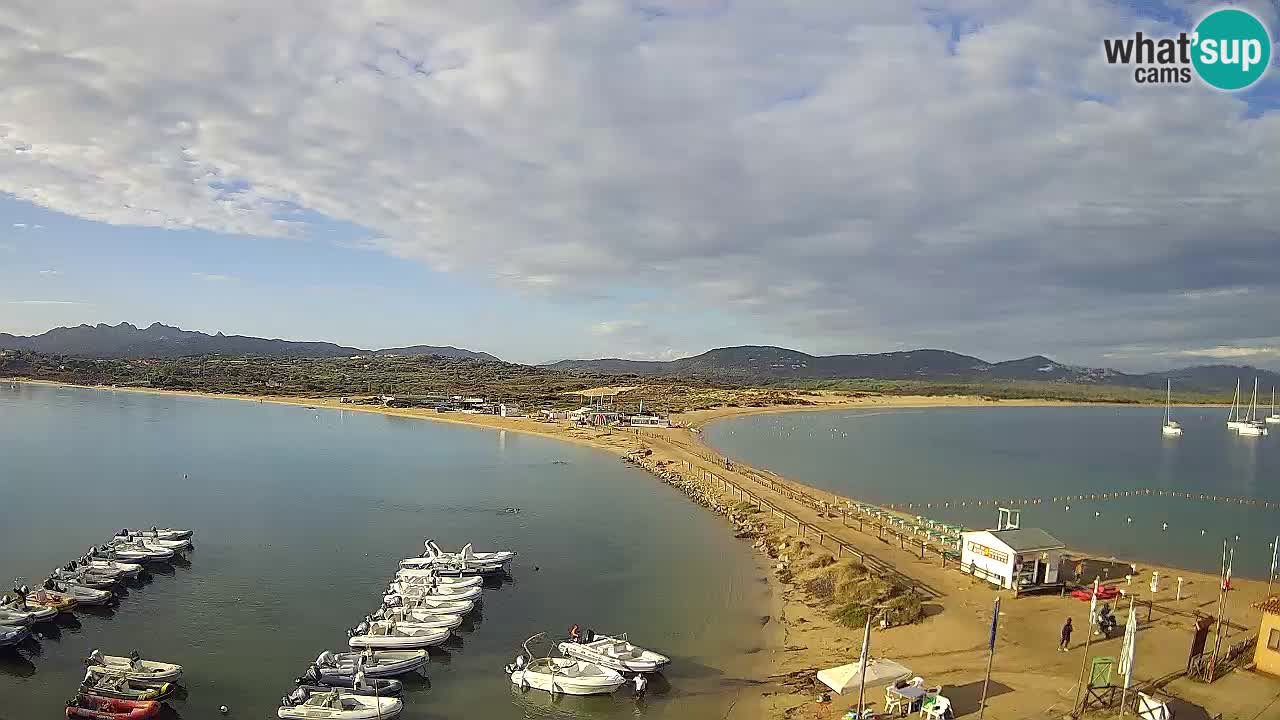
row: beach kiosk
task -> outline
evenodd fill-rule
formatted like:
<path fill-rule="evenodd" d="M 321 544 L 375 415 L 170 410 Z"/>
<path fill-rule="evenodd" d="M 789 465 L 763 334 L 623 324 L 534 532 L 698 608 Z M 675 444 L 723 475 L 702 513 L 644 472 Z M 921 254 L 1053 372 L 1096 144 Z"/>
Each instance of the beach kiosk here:
<path fill-rule="evenodd" d="M 1019 511 L 1002 509 L 997 529 L 962 532 L 961 557 L 962 567 L 965 571 L 1005 589 L 1029 589 L 1060 584 L 1059 570 L 1066 548 L 1064 543 L 1041 529 L 1019 527 Z"/>

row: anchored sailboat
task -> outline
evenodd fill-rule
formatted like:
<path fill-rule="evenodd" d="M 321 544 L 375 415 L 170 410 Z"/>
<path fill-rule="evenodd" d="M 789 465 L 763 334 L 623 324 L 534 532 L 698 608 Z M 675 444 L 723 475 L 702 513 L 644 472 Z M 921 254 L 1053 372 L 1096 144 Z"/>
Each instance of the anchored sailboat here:
<path fill-rule="evenodd" d="M 1255 382 L 1254 389 L 1248 412 L 1243 418 L 1243 422 L 1238 429 L 1239 433 L 1243 436 L 1262 436 L 1268 434 L 1268 430 L 1263 422 L 1256 419 L 1257 392 L 1258 381 L 1255 377 Z"/>
<path fill-rule="evenodd" d="M 1273 385 L 1271 395 L 1271 414 L 1264 421 L 1268 424 L 1280 424 L 1280 414 L 1277 414 L 1275 398 L 1275 388 Z"/>
<path fill-rule="evenodd" d="M 1226 424 L 1227 428 L 1238 430 L 1245 424 L 1241 415 L 1239 406 L 1240 400 L 1240 391 L 1241 387 L 1240 380 L 1238 377 L 1236 391 L 1233 399 L 1233 403 Z"/>
<path fill-rule="evenodd" d="M 1162 431 L 1162 435 L 1168 437 L 1178 437 L 1183 434 L 1183 430 L 1179 424 L 1171 419 L 1171 378 L 1167 382 L 1166 405 L 1166 411 Z"/>

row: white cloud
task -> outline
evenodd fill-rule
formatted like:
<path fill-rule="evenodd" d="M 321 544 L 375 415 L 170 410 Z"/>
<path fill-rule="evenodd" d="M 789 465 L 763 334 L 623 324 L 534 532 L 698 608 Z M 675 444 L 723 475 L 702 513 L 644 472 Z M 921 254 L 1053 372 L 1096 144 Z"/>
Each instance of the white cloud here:
<path fill-rule="evenodd" d="M 1171 29 L 1095 0 L 918 0 L 888 3 L 662 0 L 639 6 L 618 1 L 370 2 L 193 2 L 170 6 L 137 0 L 101 6 L 94 24 L 78 23 L 80 9 L 64 3 L 13 2 L 0 10 L 0 104 L 9 109 L 0 141 L 0 191 L 52 209 L 104 222 L 267 236 L 306 235 L 305 210 L 367 227 L 370 247 L 448 271 L 484 269 L 500 282 L 535 293 L 606 293 L 610 283 L 659 290 L 835 350 L 930 345 L 1003 356 L 1040 351 L 1093 358 L 1123 343 L 1161 348 L 1223 345 L 1276 328 L 1280 285 L 1280 254 L 1275 253 L 1274 210 L 1280 202 L 1280 115 L 1249 115 L 1241 98 L 1196 87 L 1142 87 L 1101 59 L 1101 37 Z M 591 332 L 598 337 L 618 336 L 624 328 L 601 322 Z M 1234 308 L 1220 293 L 1250 287 Z M 1208 6 L 1198 0 L 1182 6 L 1194 17 Z M 1274 23 L 1268 3 L 1248 3 Z"/>
<path fill-rule="evenodd" d="M 69 306 L 88 305 L 88 303 L 77 301 L 55 300 L 31 299 L 29 300 L 13 300 L 7 301 L 8 304 L 21 305 L 65 306 Z"/>
<path fill-rule="evenodd" d="M 13 223 L 12 227 L 16 228 L 17 229 L 25 229 L 28 227 L 27 224 L 23 223 Z"/>
<path fill-rule="evenodd" d="M 63 275 L 62 271 L 54 269 L 43 269 L 37 272 L 43 276 L 53 277 Z"/>
<path fill-rule="evenodd" d="M 198 272 L 194 272 L 190 275 L 199 279 L 210 282 L 228 282 L 235 279 L 233 276 L 222 274 Z"/>
<path fill-rule="evenodd" d="M 589 329 L 592 335 L 603 337 L 613 336 L 638 331 L 647 327 L 644 323 L 632 320 L 613 320 L 594 323 Z"/>

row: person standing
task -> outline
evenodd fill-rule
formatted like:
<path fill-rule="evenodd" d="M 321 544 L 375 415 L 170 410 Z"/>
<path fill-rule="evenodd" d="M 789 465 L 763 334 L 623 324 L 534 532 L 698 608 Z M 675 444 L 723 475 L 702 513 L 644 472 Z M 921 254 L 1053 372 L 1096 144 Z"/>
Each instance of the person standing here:
<path fill-rule="evenodd" d="M 634 677 L 635 693 L 635 697 L 641 700 L 644 696 L 647 684 L 647 680 L 641 672 Z"/>
<path fill-rule="evenodd" d="M 1072 619 L 1068 617 L 1065 623 L 1061 630 L 1060 637 L 1060 643 L 1058 649 L 1061 652 L 1067 652 L 1069 649 L 1070 638 L 1073 631 Z"/>

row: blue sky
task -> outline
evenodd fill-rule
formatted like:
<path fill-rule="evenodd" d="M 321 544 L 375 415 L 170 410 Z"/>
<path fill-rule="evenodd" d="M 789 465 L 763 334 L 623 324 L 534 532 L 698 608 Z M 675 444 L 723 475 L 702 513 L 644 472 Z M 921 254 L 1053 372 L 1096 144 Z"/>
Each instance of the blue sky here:
<path fill-rule="evenodd" d="M 58 325 L 121 321 L 374 347 L 451 343 L 523 362 L 606 356 L 666 359 L 731 344 L 778 344 L 820 354 L 942 347 L 997 360 L 1039 352 L 1066 362 L 1146 369 L 1205 362 L 1247 362 L 1280 368 L 1280 246 L 1273 220 L 1280 190 L 1280 71 L 1238 96 L 1196 87 L 1138 87 L 1128 71 L 1101 62 L 1100 39 L 1135 31 L 1175 33 L 1218 3 L 963 0 L 854 7 L 834 0 L 789 7 L 762 1 L 548 2 L 497 2 L 483 11 L 468 3 L 248 3 L 114 4 L 92 29 L 42 3 L 0 10 L 0 256 L 0 331 L 31 335 Z M 1274 7 L 1244 2 L 1275 28 Z"/>

